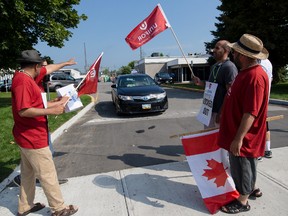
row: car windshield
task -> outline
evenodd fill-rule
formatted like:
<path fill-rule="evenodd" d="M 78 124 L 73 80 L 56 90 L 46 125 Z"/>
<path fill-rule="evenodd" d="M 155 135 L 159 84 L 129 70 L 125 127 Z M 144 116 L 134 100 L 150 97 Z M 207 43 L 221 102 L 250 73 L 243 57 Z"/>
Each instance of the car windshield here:
<path fill-rule="evenodd" d="M 156 84 L 153 79 L 148 76 L 129 76 L 125 77 L 121 77 L 118 82 L 118 86 L 121 87 L 130 87 L 143 86 L 147 86 L 156 85 Z"/>
<path fill-rule="evenodd" d="M 159 76 L 163 78 L 170 78 L 171 76 L 167 73 L 159 73 Z"/>

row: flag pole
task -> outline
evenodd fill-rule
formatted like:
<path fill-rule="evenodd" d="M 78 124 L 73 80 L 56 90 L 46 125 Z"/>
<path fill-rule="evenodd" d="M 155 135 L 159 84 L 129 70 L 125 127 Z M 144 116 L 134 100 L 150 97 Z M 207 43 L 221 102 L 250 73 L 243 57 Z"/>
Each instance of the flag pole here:
<path fill-rule="evenodd" d="M 179 47 L 186 62 L 190 70 L 192 77 L 192 78 L 196 76 L 194 74 L 192 68 L 188 62 L 188 61 L 181 46 L 177 37 L 171 25 L 170 24 L 170 28 L 175 39 Z"/>
<path fill-rule="evenodd" d="M 170 28 L 175 39 L 186 62 L 190 70 L 192 77 L 192 78 L 195 77 L 195 76 L 191 67 L 190 64 L 189 64 L 187 59 L 182 48 L 178 39 L 170 23 L 167 18 L 166 14 L 165 14 L 163 9 L 162 8 L 160 4 L 158 4 L 158 6 L 162 13 L 167 23 L 165 24 L 169 27 L 167 28 Z"/>

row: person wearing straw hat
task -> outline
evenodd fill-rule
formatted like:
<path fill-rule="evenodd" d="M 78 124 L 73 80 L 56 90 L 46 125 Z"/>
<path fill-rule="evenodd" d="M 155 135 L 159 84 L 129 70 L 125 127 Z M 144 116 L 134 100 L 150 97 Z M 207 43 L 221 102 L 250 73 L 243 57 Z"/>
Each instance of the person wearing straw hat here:
<path fill-rule="evenodd" d="M 251 210 L 248 202 L 248 198 L 255 188 L 257 169 L 256 171 L 257 157 L 264 155 L 265 148 L 266 128 L 266 122 L 269 93 L 269 82 L 267 74 L 259 64 L 257 59 L 267 59 L 269 54 L 262 42 L 258 37 L 250 34 L 243 34 L 237 42 L 228 44 L 233 54 L 234 62 L 240 70 L 231 87 L 227 93 L 224 102 L 220 124 L 218 145 L 229 152 L 229 160 L 232 177 L 240 196 L 232 202 L 222 207 L 221 210 L 226 213 L 237 213 Z"/>
<path fill-rule="evenodd" d="M 18 201 L 18 211 L 17 216 L 21 216 L 44 209 L 45 205 L 41 203 L 34 203 L 36 178 L 40 181 L 41 185 L 46 196 L 53 216 L 64 215 L 72 215 L 78 211 L 78 207 L 71 205 L 65 205 L 57 178 L 56 168 L 53 161 L 51 152 L 48 146 L 48 132 L 47 115 L 58 115 L 64 113 L 64 105 L 70 97 L 63 97 L 57 105 L 45 108 L 45 101 L 41 94 L 41 90 L 34 79 L 40 72 L 42 59 L 36 50 L 26 50 L 21 53 L 21 57 L 17 59 L 20 64 L 21 69 L 15 72 L 12 82 L 11 95 L 12 93 L 12 111 L 14 120 L 13 133 L 14 138 L 20 149 L 21 159 L 21 180 L 20 193 Z"/>
<path fill-rule="evenodd" d="M 211 118 L 208 125 L 204 125 L 204 129 L 219 127 L 219 124 L 221 112 L 221 108 L 226 94 L 231 85 L 235 78 L 238 72 L 238 70 L 233 62 L 229 58 L 229 54 L 231 49 L 227 45 L 229 42 L 226 40 L 219 40 L 215 45 L 213 52 L 213 56 L 216 62 L 211 68 L 211 70 L 208 81 L 218 84 L 213 102 L 212 113 Z M 195 84 L 201 86 L 205 86 L 205 82 L 200 80 L 196 75 L 193 79 Z"/>

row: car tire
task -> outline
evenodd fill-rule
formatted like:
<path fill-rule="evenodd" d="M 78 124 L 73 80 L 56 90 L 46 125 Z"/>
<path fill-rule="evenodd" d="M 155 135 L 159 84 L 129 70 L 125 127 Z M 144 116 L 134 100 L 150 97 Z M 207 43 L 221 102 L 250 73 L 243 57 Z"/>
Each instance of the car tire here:
<path fill-rule="evenodd" d="M 62 87 L 58 85 L 56 86 L 55 86 L 54 90 L 57 91 L 57 89 L 61 88 Z"/>
<path fill-rule="evenodd" d="M 123 114 L 117 106 L 115 103 L 115 109 L 117 117 L 118 116 L 122 116 Z"/>

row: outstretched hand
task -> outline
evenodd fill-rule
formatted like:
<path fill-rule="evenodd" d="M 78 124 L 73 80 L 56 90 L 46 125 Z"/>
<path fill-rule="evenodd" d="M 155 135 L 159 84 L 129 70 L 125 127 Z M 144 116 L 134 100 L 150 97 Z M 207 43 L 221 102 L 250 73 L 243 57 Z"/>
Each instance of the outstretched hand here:
<path fill-rule="evenodd" d="M 77 64 L 77 61 L 76 63 L 75 58 L 73 58 L 69 59 L 66 63 L 67 63 L 67 66 L 69 66 Z"/>

